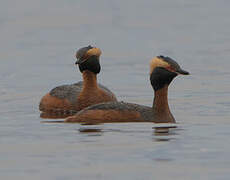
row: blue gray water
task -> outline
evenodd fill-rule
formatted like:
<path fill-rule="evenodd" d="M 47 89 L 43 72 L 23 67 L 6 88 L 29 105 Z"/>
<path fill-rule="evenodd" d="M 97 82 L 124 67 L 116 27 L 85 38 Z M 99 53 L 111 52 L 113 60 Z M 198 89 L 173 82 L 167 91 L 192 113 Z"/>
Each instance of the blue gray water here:
<path fill-rule="evenodd" d="M 212 180 L 229 180 L 230 159 L 229 155 L 230 149 L 229 139 L 230 135 L 230 60 L 230 1 L 224 0 L 200 0 L 186 1 L 180 0 L 148 1 L 126 0 L 108 1 L 70 0 L 66 1 L 52 0 L 28 1 L 30 0 L 12 1 L 3 0 L 0 4 L 0 123 L 0 178 L 5 180 L 11 179 L 36 180 L 45 179 L 64 180 L 81 179 L 162 179 L 189 180 L 193 179 Z M 43 124 L 39 116 L 38 105 L 40 98 L 52 88 L 59 85 L 73 83 L 81 80 L 81 75 L 74 65 L 74 54 L 77 49 L 90 44 L 99 47 L 104 51 L 101 58 L 102 70 L 98 78 L 100 83 L 105 85 L 115 92 L 119 100 L 152 106 L 153 92 L 149 82 L 149 61 L 152 57 L 160 54 L 172 57 L 186 70 L 190 72 L 192 76 L 182 76 L 175 79 L 170 87 L 169 94 L 169 101 L 172 112 L 177 121 L 177 128 L 173 128 L 165 133 L 159 133 L 152 128 L 157 125 L 146 123 L 107 124 L 95 126 L 85 126 L 77 124 Z"/>

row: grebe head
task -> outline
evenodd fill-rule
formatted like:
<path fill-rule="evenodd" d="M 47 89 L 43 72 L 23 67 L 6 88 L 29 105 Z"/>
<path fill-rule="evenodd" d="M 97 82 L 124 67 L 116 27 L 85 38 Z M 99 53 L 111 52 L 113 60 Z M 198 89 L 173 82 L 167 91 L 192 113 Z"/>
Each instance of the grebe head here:
<path fill-rule="evenodd" d="M 189 75 L 189 72 L 186 71 L 181 68 L 177 62 L 169 57 L 159 56 L 157 56 L 150 61 L 150 80 L 153 87 L 155 91 L 156 91 L 170 84 L 173 79 L 178 75 Z"/>
<path fill-rule="evenodd" d="M 101 50 L 99 48 L 93 47 L 90 45 L 86 47 L 84 47 L 80 49 L 76 52 L 76 56 L 77 60 L 75 64 L 79 66 L 80 71 L 82 72 L 86 70 L 88 70 L 97 74 L 99 73 L 101 68 L 100 66 L 99 59 L 101 54 Z"/>

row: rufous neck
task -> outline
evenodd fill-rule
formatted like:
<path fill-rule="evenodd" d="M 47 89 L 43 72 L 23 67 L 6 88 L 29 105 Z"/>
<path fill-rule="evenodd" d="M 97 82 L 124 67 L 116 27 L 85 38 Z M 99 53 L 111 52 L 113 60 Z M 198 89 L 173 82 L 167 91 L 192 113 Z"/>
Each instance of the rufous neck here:
<path fill-rule="evenodd" d="M 86 90 L 98 88 L 97 82 L 97 78 L 96 74 L 90 71 L 86 70 L 85 71 L 84 70 L 82 74 L 83 80 L 83 90 L 84 90 L 88 89 Z"/>
<path fill-rule="evenodd" d="M 170 122 L 175 122 L 175 120 L 173 116 L 170 111 L 168 103 L 168 85 L 165 85 L 164 87 L 156 91 L 155 92 L 154 100 L 153 105 L 153 109 L 155 116 L 155 118 L 159 121 L 163 123 Z"/>

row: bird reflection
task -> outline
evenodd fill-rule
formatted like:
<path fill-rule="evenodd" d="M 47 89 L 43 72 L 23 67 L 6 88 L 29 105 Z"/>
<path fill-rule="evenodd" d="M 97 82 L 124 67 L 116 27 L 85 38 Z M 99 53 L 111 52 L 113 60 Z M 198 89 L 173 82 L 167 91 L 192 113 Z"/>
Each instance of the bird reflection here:
<path fill-rule="evenodd" d="M 78 129 L 79 133 L 86 134 L 89 136 L 102 136 L 104 131 L 103 131 L 102 127 L 98 126 L 82 126 L 82 127 Z"/>
<path fill-rule="evenodd" d="M 65 113 L 66 114 L 62 113 L 64 114 L 60 113 L 60 114 L 56 112 L 42 112 L 40 115 L 41 118 L 46 119 L 63 119 L 68 117 L 72 115 L 73 114 Z"/>
<path fill-rule="evenodd" d="M 171 125 L 166 125 L 168 126 L 157 126 L 152 128 L 154 129 L 153 136 L 153 140 L 157 142 L 163 142 L 173 140 L 176 138 L 172 136 L 177 135 L 176 130 L 177 130 L 177 126 L 173 125 L 169 126 Z"/>

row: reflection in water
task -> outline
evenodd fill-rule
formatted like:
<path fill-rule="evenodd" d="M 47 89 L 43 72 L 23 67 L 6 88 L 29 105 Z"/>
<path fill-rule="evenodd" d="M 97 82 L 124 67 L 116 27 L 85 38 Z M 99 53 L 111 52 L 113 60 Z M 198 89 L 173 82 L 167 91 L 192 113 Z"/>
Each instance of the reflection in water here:
<path fill-rule="evenodd" d="M 42 112 L 40 115 L 41 118 L 46 119 L 63 119 L 68 117 L 74 115 L 74 113 L 63 113 L 59 112 L 61 113 L 55 112 Z"/>
<path fill-rule="evenodd" d="M 157 126 L 152 128 L 154 129 L 153 136 L 153 140 L 157 142 L 161 142 L 168 141 L 176 139 L 175 138 L 171 136 L 177 135 L 177 133 L 175 131 L 177 130 L 177 126 L 173 125 L 169 126 L 171 125 L 165 125 L 163 126 Z"/>
<path fill-rule="evenodd" d="M 81 128 L 80 127 L 79 132 L 84 133 L 89 133 L 102 132 L 102 129 L 98 128 L 94 128 L 84 127 L 85 128 Z"/>
<path fill-rule="evenodd" d="M 87 134 L 89 136 L 100 136 L 102 135 L 104 131 L 103 131 L 102 127 L 98 126 L 84 126 L 80 128 L 79 127 L 78 131 L 83 134 Z"/>
<path fill-rule="evenodd" d="M 164 142 L 174 140 L 174 138 L 166 138 L 168 137 L 164 138 L 160 138 L 158 137 L 156 138 L 155 136 L 154 141 L 157 142 Z"/>
<path fill-rule="evenodd" d="M 30 1 L 22 0 L 18 1 L 1 1 L 0 26 L 1 35 L 0 62 L 0 112 L 1 116 L 0 125 L 0 155 L 1 159 L 0 172 L 0 179 L 17 179 L 22 175 L 24 180 L 39 179 L 64 179 L 68 180 L 77 179 L 124 179 L 128 180 L 139 179 L 176 179 L 229 179 L 230 151 L 229 139 L 230 135 L 230 110 L 229 92 L 230 46 L 229 30 L 230 32 L 229 9 L 230 1 L 207 0 L 197 1 L 136 1 L 74 1 Z M 147 105 L 152 104 L 152 92 L 148 84 L 149 80 L 146 76 L 148 70 L 147 65 L 151 56 L 161 54 L 176 57 L 183 66 L 188 68 L 193 72 L 192 76 L 177 81 L 171 89 L 171 103 L 174 114 L 182 125 L 176 123 L 177 128 L 171 128 L 167 131 L 159 134 L 159 129 L 151 129 L 158 124 L 107 124 L 101 127 L 101 132 L 87 132 L 87 130 L 78 130 L 82 126 L 78 124 L 40 124 L 40 120 L 48 120 L 38 118 L 37 105 L 44 91 L 58 84 L 70 83 L 81 78 L 79 74 L 73 66 L 72 54 L 75 48 L 88 43 L 95 45 L 100 45 L 105 53 L 102 60 L 104 69 L 99 80 L 115 91 L 120 99 L 129 102 Z M 9 13 L 10 8 L 15 13 Z M 100 133 L 103 136 L 93 136 Z"/>
<path fill-rule="evenodd" d="M 174 125 L 172 126 L 166 126 L 158 127 L 154 127 L 152 128 L 156 130 L 154 131 L 156 135 L 157 134 L 160 135 L 165 134 L 169 134 L 170 131 L 171 133 L 170 129 L 174 129 L 178 127 Z"/>

